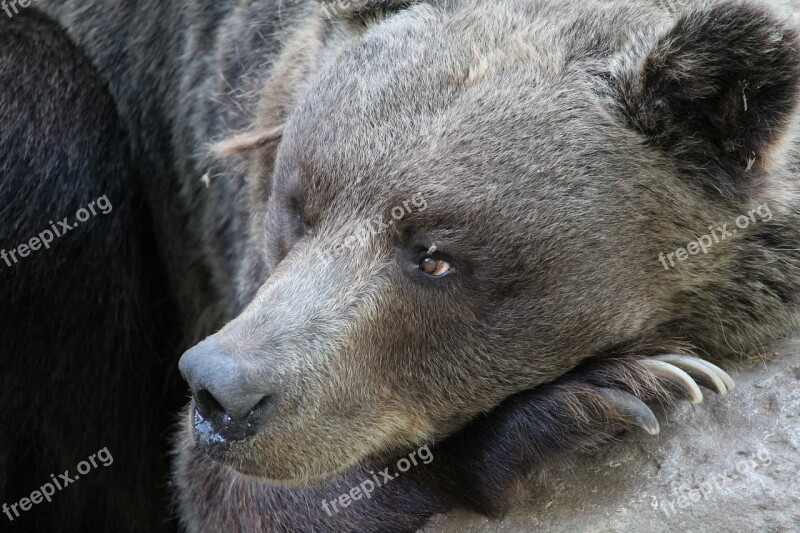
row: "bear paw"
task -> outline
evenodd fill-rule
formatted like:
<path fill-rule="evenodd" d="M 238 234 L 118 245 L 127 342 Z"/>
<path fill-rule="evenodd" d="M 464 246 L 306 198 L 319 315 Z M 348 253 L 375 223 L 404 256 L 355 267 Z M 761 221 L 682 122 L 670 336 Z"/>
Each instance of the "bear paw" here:
<path fill-rule="evenodd" d="M 434 447 L 436 461 L 420 472 L 447 502 L 488 516 L 501 517 L 514 502 L 526 493 L 531 481 L 560 465 L 569 464 L 578 453 L 592 451 L 627 429 L 638 427 L 653 435 L 659 433 L 659 422 L 646 402 L 665 404 L 684 398 L 697 404 L 704 398 L 698 384 L 724 395 L 734 388 L 733 380 L 720 368 L 699 358 L 687 355 L 665 354 L 652 357 L 624 356 L 593 358 L 555 381 L 515 395 L 507 399 L 490 413 L 478 417 L 457 433 Z"/>

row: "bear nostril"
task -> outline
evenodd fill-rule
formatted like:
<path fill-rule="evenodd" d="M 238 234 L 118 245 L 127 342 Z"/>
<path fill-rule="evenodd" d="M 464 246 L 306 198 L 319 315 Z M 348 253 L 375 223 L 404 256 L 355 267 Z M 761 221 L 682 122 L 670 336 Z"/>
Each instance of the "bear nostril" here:
<path fill-rule="evenodd" d="M 229 413 L 225 407 L 209 390 L 199 389 L 194 396 L 196 413 L 200 416 L 195 421 L 195 430 L 202 434 L 210 433 L 214 435 L 205 435 L 215 442 L 220 438 L 230 442 L 243 440 L 255 435 L 264 424 L 270 410 L 272 395 L 263 395 L 252 408 L 246 411 L 244 416 Z"/>
<path fill-rule="evenodd" d="M 195 394 L 195 405 L 197 410 L 201 417 L 215 424 L 222 423 L 223 419 L 227 414 L 224 408 L 209 391 L 202 389 Z"/>
<path fill-rule="evenodd" d="M 273 396 L 269 395 L 266 395 L 256 404 L 247 416 L 247 428 L 246 430 L 248 434 L 254 434 L 264 423 L 272 403 Z"/>
<path fill-rule="evenodd" d="M 254 407 L 251 412 L 251 416 L 259 412 L 266 410 L 271 399 L 271 395 L 265 395 Z"/>

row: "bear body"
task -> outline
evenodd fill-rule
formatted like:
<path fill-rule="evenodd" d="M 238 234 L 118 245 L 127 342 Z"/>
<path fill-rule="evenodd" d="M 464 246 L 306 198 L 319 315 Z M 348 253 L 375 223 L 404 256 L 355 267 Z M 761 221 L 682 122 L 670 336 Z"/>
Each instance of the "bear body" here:
<path fill-rule="evenodd" d="M 0 208 L 4 218 L 0 230 L 0 300 L 0 397 L 4 406 L 0 415 L 0 501 L 3 505 L 0 529 L 59 531 L 112 529 L 122 531 L 170 529 L 166 485 L 168 444 L 164 431 L 182 400 L 172 355 L 177 346 L 175 314 L 153 239 L 139 181 L 132 169 L 128 135 L 119 118 L 109 88 L 87 58 L 57 24 L 32 9 L 9 18 L 0 16 Z"/>
<path fill-rule="evenodd" d="M 540 0 L 324 3 L 267 1 L 166 3 L 147 0 L 134 6 L 123 2 L 40 2 L 83 47 L 111 89 L 122 122 L 131 135 L 132 169 L 144 179 L 144 193 L 176 302 L 185 347 L 201 340 L 180 362 L 195 397 L 181 429 L 175 478 L 183 523 L 191 530 L 412 530 L 457 503 L 490 515 L 501 512 L 531 473 L 603 441 L 631 422 L 604 391 L 619 389 L 644 401 L 666 397 L 667 389 L 643 361 L 664 354 L 745 355 L 798 326 L 797 108 L 800 61 L 795 29 L 756 2 L 563 2 Z M 426 443 L 436 443 L 434 460 L 385 486 L 372 497 L 332 513 L 321 504 L 367 479 L 390 461 Z"/>

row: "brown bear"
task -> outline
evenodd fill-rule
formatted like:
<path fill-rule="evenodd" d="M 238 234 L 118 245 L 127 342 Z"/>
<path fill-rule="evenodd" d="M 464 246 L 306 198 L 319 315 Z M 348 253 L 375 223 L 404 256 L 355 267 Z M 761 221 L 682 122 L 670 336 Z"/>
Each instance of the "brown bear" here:
<path fill-rule="evenodd" d="M 761 3 L 735 1 L 662 4 L 645 0 L 566 2 L 554 0 L 293 2 L 101 2 L 41 1 L 82 45 L 108 81 L 132 140 L 136 170 L 149 177 L 147 195 L 189 343 L 214 333 L 183 355 L 180 366 L 194 393 L 177 448 L 176 482 L 182 522 L 192 531 L 408 531 L 421 526 L 430 515 L 460 504 L 490 515 L 503 512 L 531 475 L 632 425 L 656 433 L 658 424 L 644 402 L 682 394 L 696 403 L 703 398 L 695 380 L 723 394 L 733 386 L 726 373 L 690 353 L 718 359 L 745 355 L 798 326 L 797 104 L 800 52 L 796 30 Z"/>

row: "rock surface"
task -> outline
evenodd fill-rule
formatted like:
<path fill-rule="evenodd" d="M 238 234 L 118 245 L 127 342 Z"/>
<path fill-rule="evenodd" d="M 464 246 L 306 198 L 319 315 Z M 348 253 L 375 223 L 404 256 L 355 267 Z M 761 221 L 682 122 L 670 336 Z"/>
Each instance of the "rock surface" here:
<path fill-rule="evenodd" d="M 722 398 L 704 389 L 705 401 L 697 406 L 684 402 L 665 410 L 653 407 L 661 425 L 661 435 L 652 438 L 642 432 L 628 434 L 607 445 L 595 456 L 577 457 L 571 468 L 556 471 L 542 484 L 535 486 L 526 500 L 501 521 L 493 521 L 465 512 L 435 517 L 424 531 L 469 533 L 488 532 L 673 532 L 800 532 L 800 340 L 780 346 L 766 361 L 729 368 L 737 388 Z"/>

